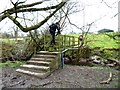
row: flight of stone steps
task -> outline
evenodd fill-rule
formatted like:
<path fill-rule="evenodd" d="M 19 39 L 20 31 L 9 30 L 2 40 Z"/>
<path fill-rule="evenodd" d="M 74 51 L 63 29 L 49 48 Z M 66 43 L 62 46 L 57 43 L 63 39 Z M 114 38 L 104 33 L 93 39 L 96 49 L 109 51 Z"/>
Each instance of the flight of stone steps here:
<path fill-rule="evenodd" d="M 61 54 L 58 52 L 51 52 L 45 51 L 41 51 L 36 54 L 28 61 L 27 62 L 25 65 L 21 65 L 20 68 L 19 67 L 16 71 L 22 74 L 25 74 L 30 76 L 34 76 L 42 79 L 43 78 L 47 77 L 49 75 L 54 71 L 57 69 L 59 69 L 61 64 Z"/>

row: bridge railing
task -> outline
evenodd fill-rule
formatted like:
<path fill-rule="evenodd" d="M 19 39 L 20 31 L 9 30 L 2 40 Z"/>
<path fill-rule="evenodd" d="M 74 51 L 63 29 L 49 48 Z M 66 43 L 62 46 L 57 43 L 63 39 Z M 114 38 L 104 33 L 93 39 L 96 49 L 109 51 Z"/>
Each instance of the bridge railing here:
<path fill-rule="evenodd" d="M 56 36 L 55 40 L 56 44 L 54 47 L 50 46 L 51 36 L 52 35 L 45 35 L 44 38 L 44 50 L 50 51 L 48 50 L 53 51 L 54 50 L 55 51 L 59 51 L 59 52 L 65 49 L 70 48 L 74 48 L 74 47 L 79 45 L 79 41 L 78 37 L 74 36 L 66 35 L 60 35 Z"/>

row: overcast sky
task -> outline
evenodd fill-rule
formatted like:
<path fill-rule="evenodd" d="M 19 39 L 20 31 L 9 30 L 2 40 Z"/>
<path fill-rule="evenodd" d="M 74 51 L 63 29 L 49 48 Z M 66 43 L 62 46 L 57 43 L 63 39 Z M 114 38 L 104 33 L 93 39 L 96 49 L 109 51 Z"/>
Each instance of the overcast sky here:
<path fill-rule="evenodd" d="M 118 3 L 120 0 L 103 0 L 106 1 L 101 3 L 102 0 L 71 0 L 72 2 L 76 2 L 76 1 L 80 3 L 76 4 L 80 6 L 79 10 L 80 9 L 85 8 L 84 10 L 78 13 L 71 15 L 70 18 L 72 22 L 73 23 L 79 26 L 80 27 L 82 27 L 84 25 L 89 24 L 94 21 L 96 21 L 91 28 L 90 32 L 95 32 L 101 29 L 108 28 L 106 29 L 111 29 L 117 31 L 118 31 L 118 16 L 114 17 L 118 12 Z M 2 28 L 3 33 L 4 31 L 8 31 L 8 28 L 9 30 L 12 25 L 13 27 L 13 23 L 7 19 L 1 22 L 0 23 L 0 32 Z M 10 0 L 2 0 L 2 2 L 0 4 L 0 12 L 1 12 L 6 9 L 12 7 L 11 3 L 10 5 Z M 72 26 L 70 26 L 70 28 L 69 32 L 72 31 L 76 32 L 80 32 L 81 31 L 76 28 Z M 37 1 L 41 1 L 39 0 L 27 0 L 27 3 L 31 3 Z M 68 31 L 64 31 L 64 33 L 68 33 Z M 13 2 L 18 1 L 16 0 L 12 0 Z M 53 2 L 57 0 L 52 0 Z M 23 1 L 25 0 L 21 0 Z"/>
<path fill-rule="evenodd" d="M 83 22 L 83 26 L 85 24 L 89 24 L 94 21 L 96 21 L 92 27 L 91 29 L 92 33 L 93 31 L 97 31 L 104 28 L 111 29 L 117 31 L 118 29 L 118 16 L 114 17 L 115 14 L 118 13 L 118 1 L 120 0 L 104 0 L 105 2 L 106 3 L 101 3 L 102 0 L 81 0 L 81 1 L 79 0 L 79 2 L 80 6 L 82 3 L 84 7 L 85 5 L 85 10 L 82 12 L 76 14 L 78 15 L 73 18 L 74 20 L 76 17 L 76 21 L 75 19 L 76 23 L 80 24 L 78 23 L 82 22 L 81 25 Z M 83 17 L 80 18 L 80 14 L 82 16 L 83 14 Z"/>

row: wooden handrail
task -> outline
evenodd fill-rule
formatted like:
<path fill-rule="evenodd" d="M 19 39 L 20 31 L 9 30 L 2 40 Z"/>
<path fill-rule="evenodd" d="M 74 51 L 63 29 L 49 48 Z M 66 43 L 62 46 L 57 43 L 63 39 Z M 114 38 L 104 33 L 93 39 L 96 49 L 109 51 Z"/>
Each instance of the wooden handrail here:
<path fill-rule="evenodd" d="M 56 48 L 56 51 L 61 52 L 61 51 L 66 49 L 67 48 L 75 48 L 73 47 L 79 45 L 79 42 L 78 37 L 74 36 L 66 35 L 60 35 L 56 36 L 55 41 L 56 41 L 56 45 L 53 47 L 50 46 L 51 36 L 49 35 L 45 35 L 44 38 L 44 50 L 49 50 L 49 48 L 53 48 L 52 49 Z"/>

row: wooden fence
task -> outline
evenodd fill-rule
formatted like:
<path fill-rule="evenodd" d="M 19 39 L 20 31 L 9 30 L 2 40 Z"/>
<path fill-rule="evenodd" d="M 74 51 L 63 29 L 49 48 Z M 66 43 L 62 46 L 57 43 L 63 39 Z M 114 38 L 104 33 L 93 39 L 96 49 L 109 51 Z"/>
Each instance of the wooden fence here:
<path fill-rule="evenodd" d="M 68 48 L 73 48 L 78 46 L 79 44 L 79 42 L 78 37 L 74 36 L 66 35 L 60 35 L 56 36 L 55 40 L 56 44 L 54 47 L 50 46 L 51 36 L 49 35 L 45 35 L 44 38 L 44 50 L 49 51 L 49 50 L 52 51 L 62 51 Z"/>

